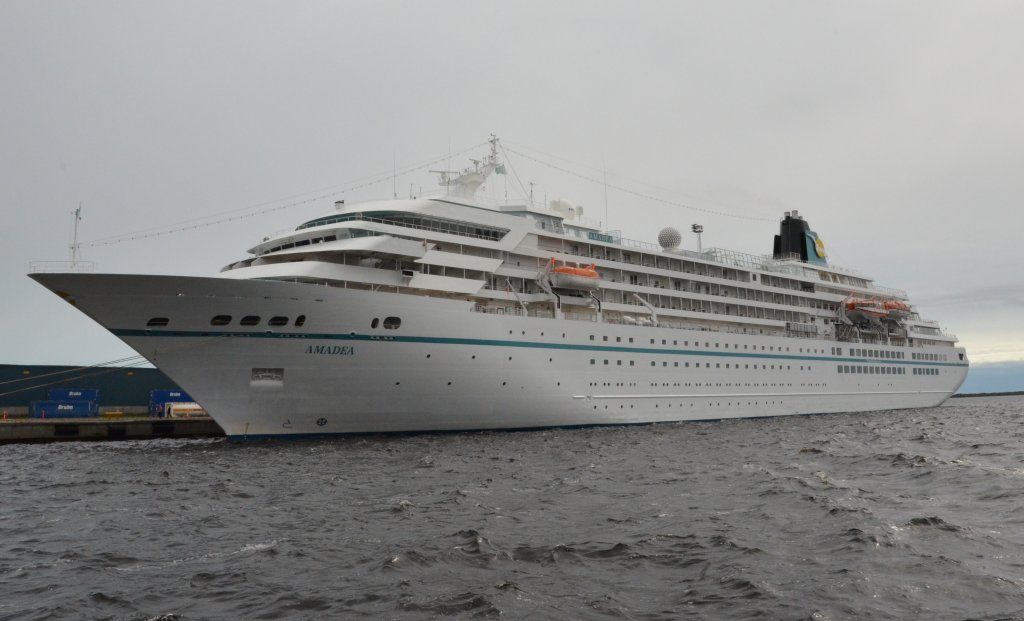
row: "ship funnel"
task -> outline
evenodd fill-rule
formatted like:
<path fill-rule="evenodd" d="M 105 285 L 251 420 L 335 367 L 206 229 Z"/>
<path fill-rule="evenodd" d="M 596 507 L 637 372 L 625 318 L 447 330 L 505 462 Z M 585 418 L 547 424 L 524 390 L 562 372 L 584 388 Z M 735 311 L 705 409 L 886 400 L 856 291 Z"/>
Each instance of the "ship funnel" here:
<path fill-rule="evenodd" d="M 808 223 L 799 214 L 797 210 L 790 212 L 785 212 L 785 216 L 780 225 L 780 232 L 774 239 L 773 258 L 777 260 L 792 259 L 823 265 L 827 264 L 824 244 L 814 231 L 810 230 Z"/>

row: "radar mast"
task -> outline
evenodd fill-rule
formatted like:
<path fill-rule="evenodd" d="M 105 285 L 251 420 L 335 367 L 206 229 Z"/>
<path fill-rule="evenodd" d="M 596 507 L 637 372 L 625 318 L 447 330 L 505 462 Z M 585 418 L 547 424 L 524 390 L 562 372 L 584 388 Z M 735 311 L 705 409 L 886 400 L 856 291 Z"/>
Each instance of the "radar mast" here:
<path fill-rule="evenodd" d="M 482 159 L 470 159 L 474 166 L 466 168 L 461 171 L 435 170 L 428 171 L 440 175 L 439 186 L 446 188 L 446 194 L 463 198 L 472 198 L 478 190 L 492 173 L 505 174 L 505 168 L 498 158 L 499 140 L 496 135 L 491 134 L 489 141 L 491 146 L 490 153 Z"/>

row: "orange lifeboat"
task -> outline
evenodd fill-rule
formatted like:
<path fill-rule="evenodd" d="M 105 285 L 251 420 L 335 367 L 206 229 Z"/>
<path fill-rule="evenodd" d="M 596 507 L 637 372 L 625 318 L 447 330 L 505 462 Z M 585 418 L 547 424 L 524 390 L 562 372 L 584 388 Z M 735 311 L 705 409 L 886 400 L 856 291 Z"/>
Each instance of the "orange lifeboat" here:
<path fill-rule="evenodd" d="M 872 299 L 850 298 L 846 300 L 845 307 L 848 315 L 852 320 L 861 322 L 882 319 L 889 317 L 889 311 L 882 302 Z"/>
<path fill-rule="evenodd" d="M 588 291 L 597 289 L 600 284 L 600 278 L 594 263 L 587 267 L 579 266 L 571 266 L 564 263 L 559 266 L 555 266 L 555 259 L 551 261 L 550 280 L 553 287 L 564 289 L 586 290 Z"/>
<path fill-rule="evenodd" d="M 893 299 L 883 301 L 883 307 L 888 311 L 890 315 L 897 316 L 908 316 L 912 313 L 909 305 L 902 301 Z"/>

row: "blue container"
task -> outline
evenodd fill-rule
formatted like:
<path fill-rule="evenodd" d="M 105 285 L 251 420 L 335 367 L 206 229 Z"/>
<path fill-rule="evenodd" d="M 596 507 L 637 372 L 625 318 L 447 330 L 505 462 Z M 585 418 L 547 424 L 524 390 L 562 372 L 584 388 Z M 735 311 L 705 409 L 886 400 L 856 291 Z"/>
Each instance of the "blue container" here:
<path fill-rule="evenodd" d="M 43 401 L 32 401 L 30 408 L 30 417 L 35 418 L 55 419 L 62 418 L 89 418 L 98 416 L 98 406 L 95 401 L 79 400 L 47 400 Z"/>
<path fill-rule="evenodd" d="M 94 388 L 87 389 L 77 388 L 52 388 L 47 391 L 47 400 L 64 401 L 99 401 L 99 390 Z"/>
<path fill-rule="evenodd" d="M 191 402 L 195 400 L 182 390 L 154 390 L 150 392 L 149 412 L 151 416 L 164 416 L 166 403 Z"/>

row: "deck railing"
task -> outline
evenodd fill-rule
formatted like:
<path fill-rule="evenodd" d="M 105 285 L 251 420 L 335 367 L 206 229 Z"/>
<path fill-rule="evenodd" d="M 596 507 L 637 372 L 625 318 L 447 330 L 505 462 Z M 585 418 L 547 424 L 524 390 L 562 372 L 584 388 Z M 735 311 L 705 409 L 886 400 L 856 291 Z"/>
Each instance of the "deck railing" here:
<path fill-rule="evenodd" d="M 93 273 L 95 270 L 95 263 L 91 261 L 78 261 L 74 262 L 62 261 L 31 261 L 29 267 L 30 273 Z"/>

